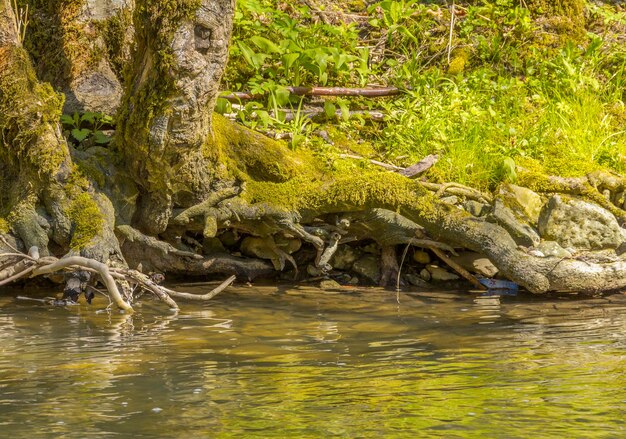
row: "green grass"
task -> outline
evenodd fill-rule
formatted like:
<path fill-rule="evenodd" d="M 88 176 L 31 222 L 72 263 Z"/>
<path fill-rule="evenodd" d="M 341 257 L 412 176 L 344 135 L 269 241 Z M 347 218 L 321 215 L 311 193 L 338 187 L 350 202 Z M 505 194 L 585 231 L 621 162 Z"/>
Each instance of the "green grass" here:
<path fill-rule="evenodd" d="M 457 21 L 453 30 L 452 47 L 448 47 L 450 12 L 443 2 L 426 4 L 411 0 L 381 2 L 369 7 L 335 4 L 334 10 L 351 7 L 351 15 L 329 14 L 330 24 L 321 23 L 306 6 L 291 7 L 289 2 L 265 0 L 239 0 L 226 88 L 269 92 L 269 99 L 248 104 L 240 113 L 241 119 L 254 128 L 305 133 L 307 140 L 291 146 L 311 148 L 331 160 L 347 148 L 396 165 L 410 165 L 428 154 L 439 153 L 440 160 L 427 176 L 434 181 L 456 181 L 489 190 L 502 180 L 515 180 L 512 164 L 564 176 L 582 175 L 594 169 L 607 168 L 623 173 L 626 163 L 626 107 L 624 103 L 626 50 L 618 37 L 626 32 L 626 14 L 617 6 L 587 4 L 584 39 L 573 41 L 512 0 L 457 3 Z M 383 124 L 358 117 L 321 123 L 285 123 L 277 114 L 269 118 L 271 109 L 301 105 L 300 99 L 288 98 L 282 87 L 289 85 L 336 85 L 357 87 L 364 84 L 395 85 L 407 90 L 403 95 L 394 98 L 326 100 L 354 109 L 382 109 L 388 116 Z M 317 129 L 327 129 L 336 142 L 332 147 L 311 134 Z M 285 59 L 299 60 L 285 65 Z M 250 49 L 245 57 L 241 47 Z M 272 45 L 256 36 L 264 36 Z"/>

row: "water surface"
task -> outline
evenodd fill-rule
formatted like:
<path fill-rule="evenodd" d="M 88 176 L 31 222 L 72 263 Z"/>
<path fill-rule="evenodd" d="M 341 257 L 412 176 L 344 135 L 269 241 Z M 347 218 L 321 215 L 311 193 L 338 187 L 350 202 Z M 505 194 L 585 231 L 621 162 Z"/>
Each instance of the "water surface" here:
<path fill-rule="evenodd" d="M 373 289 L 357 289 L 339 293 L 288 287 L 244 287 L 228 290 L 206 305 L 184 305 L 177 316 L 148 299 L 139 305 L 134 315 L 99 312 L 106 305 L 102 297 L 92 306 L 53 307 L 36 302 L 15 299 L 16 292 L 0 295 L 0 431 L 3 437 L 339 437 L 552 438 L 557 437 L 626 438 L 626 295 L 578 300 L 522 296 L 514 298 L 481 297 L 468 293 L 396 293 Z M 183 287 L 192 292 L 205 292 L 208 286 Z M 39 293 L 21 291 L 34 297 Z"/>

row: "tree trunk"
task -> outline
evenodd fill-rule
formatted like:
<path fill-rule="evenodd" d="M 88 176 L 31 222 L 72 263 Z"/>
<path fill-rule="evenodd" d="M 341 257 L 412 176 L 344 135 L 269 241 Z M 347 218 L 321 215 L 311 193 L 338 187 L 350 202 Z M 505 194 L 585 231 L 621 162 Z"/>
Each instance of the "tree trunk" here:
<path fill-rule="evenodd" d="M 163 232 L 166 228 L 174 205 L 187 207 L 207 197 L 214 179 L 213 163 L 210 158 L 215 156 L 211 139 L 211 117 L 217 96 L 219 83 L 226 62 L 234 9 L 234 0 L 183 0 L 176 2 L 165 0 L 139 0 L 134 15 L 136 41 L 131 74 L 127 83 L 119 119 L 117 145 L 140 189 L 139 213 L 133 222 L 144 232 L 154 235 Z"/>

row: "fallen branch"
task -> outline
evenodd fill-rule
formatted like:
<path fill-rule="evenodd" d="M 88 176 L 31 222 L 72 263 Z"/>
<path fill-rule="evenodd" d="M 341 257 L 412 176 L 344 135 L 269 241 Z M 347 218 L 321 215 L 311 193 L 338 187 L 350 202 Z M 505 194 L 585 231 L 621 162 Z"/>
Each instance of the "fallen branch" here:
<path fill-rule="evenodd" d="M 468 281 L 475 287 L 480 290 L 483 291 L 487 290 L 487 288 L 479 282 L 477 278 L 451 259 L 442 251 L 436 247 L 430 247 L 429 249 L 438 257 L 450 267 L 460 275 Z"/>
<path fill-rule="evenodd" d="M 224 290 L 229 286 L 236 280 L 236 276 L 232 275 L 227 279 L 215 288 L 209 292 L 203 295 L 191 294 L 192 293 L 178 292 L 164 288 L 162 289 L 170 295 L 170 296 L 182 299 L 194 301 L 207 301 L 212 299 L 218 294 Z"/>
<path fill-rule="evenodd" d="M 312 87 L 290 86 L 284 88 L 292 94 L 296 96 L 340 96 L 344 97 L 351 96 L 376 97 L 391 96 L 400 94 L 401 90 L 396 87 L 359 88 L 331 87 Z M 219 97 L 231 101 L 251 100 L 263 98 L 264 94 L 256 94 L 248 92 L 230 92 Z"/>

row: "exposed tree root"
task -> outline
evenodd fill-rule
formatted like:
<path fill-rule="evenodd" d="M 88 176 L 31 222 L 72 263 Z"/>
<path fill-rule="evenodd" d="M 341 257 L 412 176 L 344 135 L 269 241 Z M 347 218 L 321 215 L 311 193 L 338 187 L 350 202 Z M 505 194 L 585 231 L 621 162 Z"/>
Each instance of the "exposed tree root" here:
<path fill-rule="evenodd" d="M 0 254 L 0 261 L 13 260 L 13 270 L 5 270 L 0 273 L 0 286 L 22 279 L 48 275 L 59 272 L 70 273 L 66 290 L 66 295 L 72 299 L 83 291 L 81 272 L 95 273 L 106 288 L 108 295 L 117 306 L 124 311 L 133 312 L 131 301 L 124 298 L 118 285 L 120 281 L 128 282 L 134 289 L 139 288 L 151 292 L 171 309 L 178 310 L 179 308 L 172 296 L 188 300 L 206 301 L 211 299 L 228 286 L 235 280 L 235 276 L 231 276 L 219 286 L 205 295 L 197 295 L 173 291 L 161 286 L 150 277 L 138 271 L 130 269 L 112 268 L 98 261 L 80 256 L 69 256 L 59 259 L 51 256 L 39 257 L 37 248 L 32 247 L 28 254 L 12 253 Z M 67 294 L 68 289 L 72 292 Z"/>

